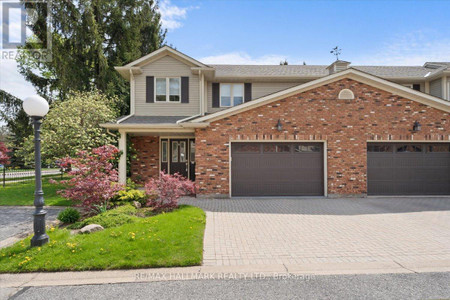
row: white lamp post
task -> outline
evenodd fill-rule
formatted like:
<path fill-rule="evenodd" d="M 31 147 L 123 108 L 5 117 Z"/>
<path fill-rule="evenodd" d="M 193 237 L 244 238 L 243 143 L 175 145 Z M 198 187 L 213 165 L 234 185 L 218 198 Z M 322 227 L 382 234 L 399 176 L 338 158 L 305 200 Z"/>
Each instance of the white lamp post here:
<path fill-rule="evenodd" d="M 35 146 L 35 195 L 34 204 L 35 208 L 34 217 L 34 235 L 31 240 L 31 247 L 40 246 L 44 245 L 49 241 L 49 237 L 46 233 L 45 224 L 46 211 L 44 209 L 44 200 L 42 187 L 41 170 L 41 156 L 40 133 L 41 120 L 49 112 L 49 106 L 47 101 L 43 98 L 37 95 L 33 95 L 25 99 L 23 103 L 23 110 L 33 119 L 34 132 L 35 140 L 34 138 Z"/>

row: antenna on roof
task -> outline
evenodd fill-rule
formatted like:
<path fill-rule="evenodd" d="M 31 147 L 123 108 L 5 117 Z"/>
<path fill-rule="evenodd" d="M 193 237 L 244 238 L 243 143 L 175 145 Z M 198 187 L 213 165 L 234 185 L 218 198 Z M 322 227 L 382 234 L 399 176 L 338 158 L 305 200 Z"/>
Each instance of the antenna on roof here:
<path fill-rule="evenodd" d="M 339 55 L 341 54 L 341 50 L 343 49 L 341 49 L 337 46 L 333 48 L 330 52 L 332 54 L 336 56 L 336 61 L 340 60 L 339 59 Z"/>

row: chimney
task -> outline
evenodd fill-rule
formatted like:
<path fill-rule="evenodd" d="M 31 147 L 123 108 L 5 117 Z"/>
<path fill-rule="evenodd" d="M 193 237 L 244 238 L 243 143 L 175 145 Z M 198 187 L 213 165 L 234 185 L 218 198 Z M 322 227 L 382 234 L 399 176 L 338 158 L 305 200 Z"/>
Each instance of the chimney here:
<path fill-rule="evenodd" d="M 339 60 L 337 60 L 327 67 L 328 70 L 330 75 L 347 69 L 349 68 L 350 62 Z"/>

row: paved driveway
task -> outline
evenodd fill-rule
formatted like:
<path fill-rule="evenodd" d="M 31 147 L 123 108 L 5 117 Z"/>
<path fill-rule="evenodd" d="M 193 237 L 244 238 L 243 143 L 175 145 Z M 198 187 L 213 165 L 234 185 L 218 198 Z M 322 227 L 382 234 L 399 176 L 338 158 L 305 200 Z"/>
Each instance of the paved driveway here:
<path fill-rule="evenodd" d="M 1 242 L 18 235 L 24 234 L 33 230 L 33 216 L 34 208 L 32 207 L 0 206 L 0 245 L 4 245 Z M 47 220 L 50 221 L 55 220 L 57 215 L 63 208 L 47 208 Z M 10 243 L 4 244 L 6 245 Z"/>
<path fill-rule="evenodd" d="M 206 211 L 207 219 L 204 243 L 204 265 L 294 264 L 356 262 L 418 262 L 436 260 L 450 260 L 450 197 L 413 197 L 384 198 L 361 198 L 339 199 L 313 198 L 270 198 L 250 199 L 252 198 L 211 200 L 190 199 L 182 202 L 202 207 Z"/>

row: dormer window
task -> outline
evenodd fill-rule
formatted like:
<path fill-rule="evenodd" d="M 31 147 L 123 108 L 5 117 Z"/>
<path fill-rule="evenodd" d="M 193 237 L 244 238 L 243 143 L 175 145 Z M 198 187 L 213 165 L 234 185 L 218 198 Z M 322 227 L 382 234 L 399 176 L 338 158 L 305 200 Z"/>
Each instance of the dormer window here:
<path fill-rule="evenodd" d="M 243 103 L 244 101 L 244 84 L 220 84 L 220 107 L 229 107 L 238 105 Z"/>
<path fill-rule="evenodd" d="M 180 80 L 181 81 L 180 77 L 169 77 L 165 78 L 155 78 L 156 93 L 155 94 L 155 102 L 180 102 L 181 86 Z"/>

